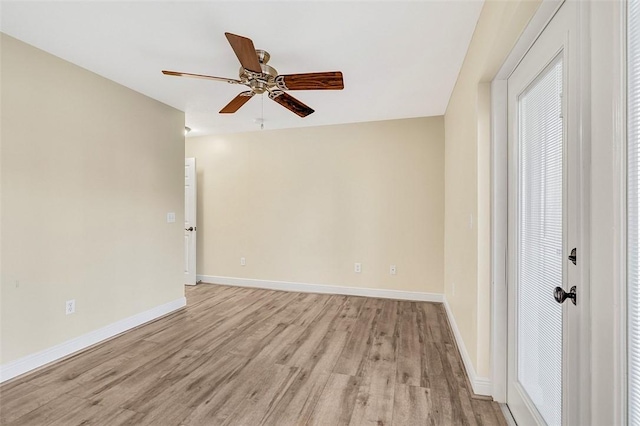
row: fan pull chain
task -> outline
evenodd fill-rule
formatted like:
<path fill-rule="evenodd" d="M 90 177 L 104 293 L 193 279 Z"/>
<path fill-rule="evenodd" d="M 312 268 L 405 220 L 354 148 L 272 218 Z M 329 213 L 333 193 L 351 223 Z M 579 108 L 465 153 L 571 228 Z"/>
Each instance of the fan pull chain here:
<path fill-rule="evenodd" d="M 261 130 L 264 130 L 264 92 L 261 96 Z"/>

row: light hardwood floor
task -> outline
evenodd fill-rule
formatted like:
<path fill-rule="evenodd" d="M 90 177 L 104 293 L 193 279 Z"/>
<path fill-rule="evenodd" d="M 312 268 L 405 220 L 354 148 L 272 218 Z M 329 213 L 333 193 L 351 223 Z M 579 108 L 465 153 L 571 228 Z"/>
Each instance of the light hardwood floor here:
<path fill-rule="evenodd" d="M 5 425 L 260 425 L 347 425 L 507 425 L 498 406 L 493 401 L 473 398 L 441 304 L 374 299 L 346 296 L 294 293 L 201 284 L 186 290 L 188 303 L 186 308 L 59 362 L 0 386 L 0 424 Z"/>

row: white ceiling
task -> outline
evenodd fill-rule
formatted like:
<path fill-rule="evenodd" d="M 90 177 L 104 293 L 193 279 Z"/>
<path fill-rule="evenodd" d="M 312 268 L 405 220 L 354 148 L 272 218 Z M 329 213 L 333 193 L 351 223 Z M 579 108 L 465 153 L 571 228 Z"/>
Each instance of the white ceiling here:
<path fill-rule="evenodd" d="M 316 110 L 303 120 L 264 96 L 264 128 L 271 129 L 439 115 L 444 113 L 482 7 L 482 1 L 359 1 L 355 2 L 303 1 L 274 2 L 166 1 L 3 1 L 1 5 L 0 31 L 12 36 L 144 94 L 186 112 L 186 125 L 194 129 L 191 135 L 259 130 L 255 120 L 261 116 L 262 99 L 257 95 L 234 115 L 221 115 L 217 112 L 245 87 L 220 82 L 165 76 L 159 72 L 164 69 L 237 78 L 239 64 L 224 35 L 226 31 L 252 38 L 256 48 L 267 50 L 271 55 L 270 64 L 282 74 L 339 70 L 343 72 L 345 89 L 341 91 L 298 91 L 289 93 Z"/>

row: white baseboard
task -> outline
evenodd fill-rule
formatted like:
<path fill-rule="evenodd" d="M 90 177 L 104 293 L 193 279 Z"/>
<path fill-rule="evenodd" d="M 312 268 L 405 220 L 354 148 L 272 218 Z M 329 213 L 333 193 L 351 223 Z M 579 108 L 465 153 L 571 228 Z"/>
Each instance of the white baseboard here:
<path fill-rule="evenodd" d="M 89 347 L 131 329 L 168 314 L 182 307 L 186 306 L 186 298 L 183 297 L 116 322 L 96 330 L 36 353 L 28 355 L 24 357 L 0 366 L 0 383 L 8 380 Z"/>
<path fill-rule="evenodd" d="M 197 275 L 197 279 L 205 283 L 276 290 L 313 293 L 333 294 L 370 297 L 404 300 L 436 302 L 443 302 L 443 294 L 420 292 L 365 288 L 355 287 L 347 287 L 335 285 L 312 284 L 293 282 L 276 281 L 241 278 L 201 275 Z"/>
<path fill-rule="evenodd" d="M 491 380 L 487 377 L 479 377 L 476 372 L 463 340 L 460 332 L 450 307 L 444 295 L 443 296 L 443 302 L 448 319 L 465 368 L 474 393 L 478 395 L 492 396 L 493 388 Z"/>

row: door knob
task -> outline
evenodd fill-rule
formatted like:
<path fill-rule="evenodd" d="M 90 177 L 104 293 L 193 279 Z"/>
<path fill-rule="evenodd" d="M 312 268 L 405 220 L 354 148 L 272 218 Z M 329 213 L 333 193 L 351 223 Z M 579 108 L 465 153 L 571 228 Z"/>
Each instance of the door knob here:
<path fill-rule="evenodd" d="M 185 228 L 186 231 L 194 231 L 194 227 L 188 227 L 190 228 Z"/>
<path fill-rule="evenodd" d="M 559 303 L 563 303 L 567 298 L 571 299 L 573 304 L 576 305 L 576 286 L 572 286 L 569 293 L 565 292 L 562 287 L 556 287 L 554 291 L 554 296 L 555 300 Z"/>

